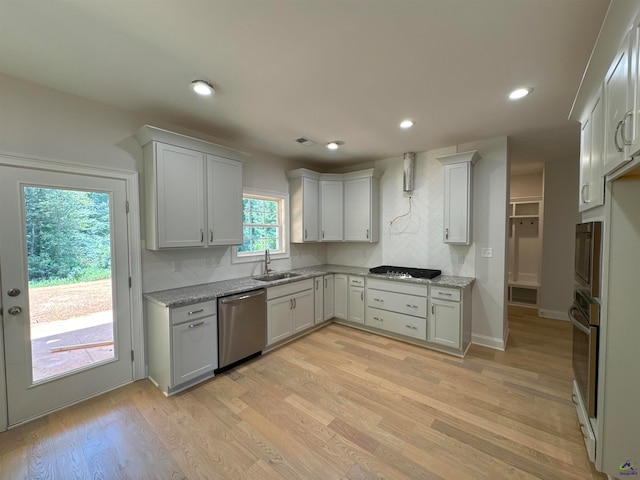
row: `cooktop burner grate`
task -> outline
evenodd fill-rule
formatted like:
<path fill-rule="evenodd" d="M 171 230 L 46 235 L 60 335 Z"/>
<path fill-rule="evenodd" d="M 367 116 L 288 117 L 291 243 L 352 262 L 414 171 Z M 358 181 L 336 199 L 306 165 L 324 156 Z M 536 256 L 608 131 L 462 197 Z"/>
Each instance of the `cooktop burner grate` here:
<path fill-rule="evenodd" d="M 387 275 L 398 276 L 406 276 L 416 278 L 422 278 L 431 279 L 441 275 L 441 270 L 416 268 L 395 266 L 390 266 L 384 265 L 382 266 L 374 267 L 369 269 L 370 273 Z"/>

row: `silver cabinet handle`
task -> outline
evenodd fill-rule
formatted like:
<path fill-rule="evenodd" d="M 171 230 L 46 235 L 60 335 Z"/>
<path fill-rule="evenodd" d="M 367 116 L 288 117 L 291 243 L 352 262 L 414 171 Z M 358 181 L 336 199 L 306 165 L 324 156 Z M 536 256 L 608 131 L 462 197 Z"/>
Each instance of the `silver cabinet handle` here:
<path fill-rule="evenodd" d="M 373 317 L 373 319 L 377 321 L 381 321 L 381 323 L 384 319 L 377 317 Z"/>
<path fill-rule="evenodd" d="M 384 303 L 384 299 L 378 298 L 373 298 L 373 300 L 377 302 Z"/>
<path fill-rule="evenodd" d="M 418 328 L 418 327 L 407 324 L 406 327 L 410 329 L 417 330 Z"/>
<path fill-rule="evenodd" d="M 327 280 L 325 277 L 324 282 L 324 288 L 327 288 Z"/>
<path fill-rule="evenodd" d="M 322 237 L 324 240 L 325 236 L 325 232 L 326 231 L 322 230 Z"/>
<path fill-rule="evenodd" d="M 307 229 L 304 229 L 304 237 L 306 240 L 308 236 L 307 233 Z"/>
<path fill-rule="evenodd" d="M 188 328 L 194 328 L 200 326 L 204 324 L 204 321 L 199 322 L 195 323 L 189 325 Z"/>
<path fill-rule="evenodd" d="M 586 428 L 584 424 L 582 423 L 580 423 L 580 429 L 583 436 L 583 438 L 587 438 L 587 434 L 585 432 Z"/>
<path fill-rule="evenodd" d="M 432 304 L 431 308 L 431 312 L 433 316 L 435 313 L 434 307 L 435 308 L 434 304 Z"/>
<path fill-rule="evenodd" d="M 574 394 L 572 394 L 571 397 L 572 403 L 577 406 L 578 404 L 577 400 L 577 396 Z"/>
<path fill-rule="evenodd" d="M 201 237 L 200 243 L 204 243 L 204 229 L 200 229 Z"/>
<path fill-rule="evenodd" d="M 297 301 L 294 297 L 293 302 L 293 308 L 295 309 L 297 306 Z"/>
<path fill-rule="evenodd" d="M 203 309 L 198 309 L 200 310 L 190 311 L 189 310 L 188 315 L 193 315 L 199 313 L 201 313 L 205 310 Z"/>
<path fill-rule="evenodd" d="M 315 279 L 315 290 L 318 291 L 319 289 L 319 279 Z"/>
<path fill-rule="evenodd" d="M 633 114 L 633 112 L 631 111 L 627 111 L 624 116 L 622 120 L 622 126 L 620 130 L 621 134 L 621 138 L 624 146 L 625 145 L 626 146 L 631 145 L 631 141 L 626 139 L 625 132 L 625 130 L 627 118 L 632 118 Z"/>
<path fill-rule="evenodd" d="M 290 310 L 294 309 L 293 308 L 293 299 L 290 299 Z"/>
<path fill-rule="evenodd" d="M 585 191 L 588 187 L 588 184 L 583 184 L 585 185 L 582 185 L 580 193 L 581 195 L 581 199 L 583 203 L 589 203 L 589 201 L 585 196 Z"/>
<path fill-rule="evenodd" d="M 443 292 L 438 292 L 438 295 L 445 296 L 452 296 L 452 294 L 451 293 Z"/>
<path fill-rule="evenodd" d="M 364 299 L 364 294 L 365 293 L 361 292 L 361 301 L 365 300 Z"/>
<path fill-rule="evenodd" d="M 447 227 L 445 230 L 445 239 L 448 239 L 449 237 L 449 230 Z"/>
<path fill-rule="evenodd" d="M 208 241 L 213 242 L 213 231 L 212 229 L 208 229 L 210 230 L 210 240 Z"/>
<path fill-rule="evenodd" d="M 366 232 L 366 238 L 369 239 L 369 229 L 367 229 Z"/>
<path fill-rule="evenodd" d="M 417 305 L 407 304 L 406 303 L 406 307 L 411 308 L 418 308 L 418 306 Z"/>
<path fill-rule="evenodd" d="M 618 152 L 622 152 L 623 148 L 619 146 L 618 139 L 618 133 L 624 122 L 623 120 L 620 120 L 617 125 L 614 134 L 614 143 L 615 147 Z"/>
<path fill-rule="evenodd" d="M 13 306 L 8 309 L 8 313 L 11 315 L 17 315 L 21 313 L 22 311 L 21 307 L 17 306 Z"/>

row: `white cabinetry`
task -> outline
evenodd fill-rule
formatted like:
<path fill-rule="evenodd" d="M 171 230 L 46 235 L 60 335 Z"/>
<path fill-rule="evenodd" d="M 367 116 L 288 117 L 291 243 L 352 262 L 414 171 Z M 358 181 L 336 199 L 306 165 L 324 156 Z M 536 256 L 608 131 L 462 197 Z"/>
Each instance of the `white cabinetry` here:
<path fill-rule="evenodd" d="M 602 172 L 603 167 L 605 123 L 603 103 L 601 95 L 598 95 L 586 119 L 582 122 L 581 139 L 580 180 L 579 203 L 579 212 L 604 204 L 604 178 Z"/>
<path fill-rule="evenodd" d="M 323 277 L 324 287 L 324 294 L 323 298 L 324 304 L 324 321 L 331 320 L 334 316 L 335 306 L 334 302 L 335 294 L 334 279 L 334 275 L 330 274 Z"/>
<path fill-rule="evenodd" d="M 344 221 L 345 227 L 344 240 L 358 242 L 379 242 L 379 180 L 374 169 L 364 171 L 345 174 L 344 189 Z"/>
<path fill-rule="evenodd" d="M 363 277 L 355 276 L 349 276 L 348 301 L 348 320 L 355 323 L 364 324 L 364 313 L 365 309 L 364 294 L 364 289 L 365 281 Z"/>
<path fill-rule="evenodd" d="M 480 157 L 477 151 L 471 151 L 437 158 L 444 165 L 444 227 L 443 238 L 445 243 L 469 245 L 471 241 L 472 223 L 472 210 L 471 206 L 473 177 L 473 166 Z"/>
<path fill-rule="evenodd" d="M 148 336 L 148 358 L 149 378 L 168 396 L 214 375 L 214 371 L 218 366 L 216 300 L 182 307 L 170 308 L 162 306 L 150 301 L 146 301 L 146 309 Z"/>
<path fill-rule="evenodd" d="M 334 316 L 339 319 L 348 320 L 348 275 L 344 274 L 334 274 Z"/>
<path fill-rule="evenodd" d="M 314 284 L 313 279 L 301 281 L 269 288 L 267 290 L 267 345 L 272 345 L 314 325 L 314 294 L 313 290 Z"/>
<path fill-rule="evenodd" d="M 606 175 L 619 167 L 630 159 L 629 149 L 633 140 L 633 108 L 634 98 L 632 90 L 631 65 L 631 41 L 632 31 L 625 38 L 605 77 L 604 84 L 605 116 L 605 152 L 602 175 Z"/>
<path fill-rule="evenodd" d="M 419 340 L 426 341 L 427 337 L 427 301 L 428 289 L 427 285 L 412 284 L 374 279 L 369 279 L 367 285 L 365 322 L 367 326 Z"/>
<path fill-rule="evenodd" d="M 145 169 L 146 247 L 153 250 L 180 247 L 203 247 L 219 245 L 236 245 L 242 243 L 242 163 L 236 159 L 241 156 L 238 152 L 199 140 L 152 127 L 146 125 L 136 133 L 135 137 L 143 148 Z"/>
<path fill-rule="evenodd" d="M 290 199 L 290 224 L 291 226 L 290 237 L 292 243 L 316 242 L 320 240 L 319 233 L 319 174 L 315 172 L 305 169 L 297 169 L 286 173 L 289 179 Z"/>
<path fill-rule="evenodd" d="M 344 186 L 341 175 L 322 175 L 320 182 L 320 195 L 321 241 L 342 241 L 344 237 L 344 197 L 343 190 Z M 333 180 L 326 177 L 341 177 Z"/>
<path fill-rule="evenodd" d="M 430 290 L 430 303 L 431 319 L 429 329 L 428 341 L 452 349 L 465 351 L 470 343 L 471 332 L 470 309 L 470 288 L 462 289 L 435 286 L 431 285 Z"/>

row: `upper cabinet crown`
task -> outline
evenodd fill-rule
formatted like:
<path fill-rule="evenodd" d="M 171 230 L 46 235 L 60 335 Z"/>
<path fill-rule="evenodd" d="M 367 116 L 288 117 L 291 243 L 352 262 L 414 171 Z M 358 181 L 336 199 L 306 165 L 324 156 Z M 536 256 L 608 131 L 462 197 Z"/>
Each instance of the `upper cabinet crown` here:
<path fill-rule="evenodd" d="M 444 224 L 443 239 L 445 243 L 467 245 L 471 244 L 472 220 L 472 207 L 471 203 L 473 180 L 473 165 L 481 158 L 476 150 L 472 151 L 438 157 L 438 160 L 444 165 Z"/>
<path fill-rule="evenodd" d="M 238 245 L 242 243 L 242 165 L 240 158 L 244 155 L 240 152 L 197 139 L 149 126 L 145 126 L 134 135 L 143 148 L 145 176 L 146 248 L 153 250 L 180 247 L 204 247 L 222 245 Z"/>
<path fill-rule="evenodd" d="M 380 173 L 375 169 L 370 169 L 342 174 L 321 174 L 305 169 L 297 169 L 287 172 L 290 188 L 291 230 L 291 242 L 298 243 L 323 241 L 330 242 L 352 241 L 357 242 L 379 242 L 379 181 Z"/>

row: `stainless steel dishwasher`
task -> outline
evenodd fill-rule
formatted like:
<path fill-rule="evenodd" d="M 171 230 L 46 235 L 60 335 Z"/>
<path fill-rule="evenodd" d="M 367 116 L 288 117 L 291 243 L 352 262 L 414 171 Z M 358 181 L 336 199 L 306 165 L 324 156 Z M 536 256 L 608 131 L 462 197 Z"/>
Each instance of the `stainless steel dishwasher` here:
<path fill-rule="evenodd" d="M 218 314 L 219 370 L 232 365 L 261 353 L 266 344 L 266 293 L 265 289 L 246 292 L 241 294 L 222 297 L 218 298 Z"/>

